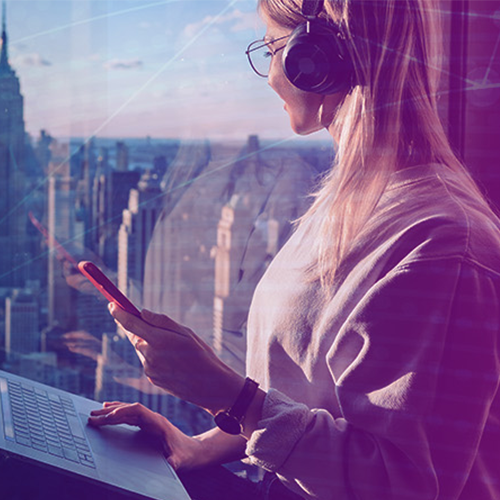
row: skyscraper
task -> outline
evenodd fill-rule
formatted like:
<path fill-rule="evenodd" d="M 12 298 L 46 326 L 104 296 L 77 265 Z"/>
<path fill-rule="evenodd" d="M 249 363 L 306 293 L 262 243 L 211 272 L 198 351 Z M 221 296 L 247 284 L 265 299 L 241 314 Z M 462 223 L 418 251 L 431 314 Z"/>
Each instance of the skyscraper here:
<path fill-rule="evenodd" d="M 33 294 L 23 290 L 15 290 L 12 296 L 7 298 L 5 303 L 6 319 L 6 328 L 5 348 L 7 355 L 28 354 L 39 350 L 39 342 L 40 338 L 39 329 L 39 317 L 38 312 L 39 306 Z"/>
<path fill-rule="evenodd" d="M 123 211 L 123 220 L 119 230 L 118 241 L 119 252 L 118 257 L 118 286 L 128 295 L 134 295 L 128 286 L 130 280 L 135 280 L 142 285 L 144 277 L 144 268 L 147 250 L 152 237 L 156 222 L 162 210 L 163 200 L 159 177 L 150 171 L 147 172 L 142 176 L 137 188 L 130 191 L 128 208 Z"/>
<path fill-rule="evenodd" d="M 75 183 L 72 178 L 54 175 L 49 178 L 47 204 L 48 226 L 49 234 L 59 242 L 73 242 L 75 238 Z M 58 260 L 56 250 L 57 243 L 53 240 L 49 240 L 47 285 L 48 311 L 48 324 L 52 326 L 57 324 L 65 329 L 71 329 L 75 327 L 75 312 L 72 306 L 76 295 L 76 291 L 68 287 L 62 272 L 62 265 Z"/>
<path fill-rule="evenodd" d="M 23 115 L 23 97 L 20 92 L 20 85 L 19 80 L 9 63 L 8 56 L 8 42 L 6 26 L 6 14 L 5 1 L 2 5 L 2 27 L 0 61 L 0 246 L 3 250 L 0 254 L 0 285 L 5 287 L 22 286 L 24 282 L 26 269 L 23 265 L 26 260 L 26 212 L 22 204 L 25 181 L 25 164 L 24 160 L 25 146 L 25 127 Z"/>
<path fill-rule="evenodd" d="M 120 172 L 127 172 L 129 168 L 129 150 L 127 146 L 123 141 L 116 142 L 116 170 Z"/>

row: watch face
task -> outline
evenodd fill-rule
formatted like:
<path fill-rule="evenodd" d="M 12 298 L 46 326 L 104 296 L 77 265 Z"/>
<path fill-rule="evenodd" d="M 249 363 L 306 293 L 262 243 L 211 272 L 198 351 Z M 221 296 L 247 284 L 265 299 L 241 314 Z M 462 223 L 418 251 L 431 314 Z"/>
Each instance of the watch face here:
<path fill-rule="evenodd" d="M 233 416 L 224 411 L 217 414 L 214 419 L 217 426 L 223 431 L 229 434 L 235 435 L 239 435 L 241 432 L 241 425 L 239 421 Z"/>

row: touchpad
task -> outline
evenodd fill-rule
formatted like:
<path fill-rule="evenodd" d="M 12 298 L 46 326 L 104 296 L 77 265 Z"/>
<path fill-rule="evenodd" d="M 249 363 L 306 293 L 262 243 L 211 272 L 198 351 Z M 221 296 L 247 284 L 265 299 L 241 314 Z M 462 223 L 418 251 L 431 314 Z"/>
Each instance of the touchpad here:
<path fill-rule="evenodd" d="M 126 475 L 130 474 L 131 469 L 137 471 L 137 476 L 152 475 L 160 474 L 164 477 L 176 478 L 162 452 L 161 444 L 150 435 L 136 428 L 126 425 L 120 425 L 100 427 L 93 427 L 84 423 L 85 431 L 98 464 L 99 474 L 103 472 L 102 467 L 113 469 L 118 468 Z M 81 413 L 80 417 L 83 422 L 87 422 L 87 417 Z"/>

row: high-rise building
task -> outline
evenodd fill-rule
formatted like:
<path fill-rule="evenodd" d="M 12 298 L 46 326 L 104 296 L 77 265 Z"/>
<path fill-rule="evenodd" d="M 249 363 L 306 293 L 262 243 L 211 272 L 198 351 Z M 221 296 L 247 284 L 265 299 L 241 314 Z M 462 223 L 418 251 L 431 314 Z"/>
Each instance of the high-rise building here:
<path fill-rule="evenodd" d="M 132 189 L 137 187 L 140 177 L 140 173 L 136 171 L 118 171 L 109 169 L 104 171 L 102 169 L 99 176 L 95 178 L 94 189 L 94 218 L 92 227 L 97 243 L 95 250 L 109 268 L 116 270 L 118 258 L 117 243 L 119 227 L 122 221 L 122 211 L 127 208 L 128 204 L 129 194 Z"/>
<path fill-rule="evenodd" d="M 137 188 L 130 191 L 128 208 L 123 211 L 123 220 L 119 230 L 118 243 L 119 252 L 118 257 L 118 286 L 126 295 L 133 295 L 127 284 L 133 279 L 142 284 L 144 276 L 144 268 L 146 255 L 150 241 L 152 237 L 156 222 L 162 210 L 162 193 L 158 176 L 148 170 L 141 178 Z"/>
<path fill-rule="evenodd" d="M 110 168 L 108 163 L 109 157 L 107 148 L 100 148 L 97 160 L 97 168 L 93 183 L 92 200 L 92 220 L 89 229 L 93 239 L 92 247 L 105 262 L 108 266 L 113 264 L 108 262 L 107 253 L 108 247 L 107 243 L 110 238 L 110 227 L 107 223 L 107 196 L 106 189 L 108 185 L 109 172 Z"/>
<path fill-rule="evenodd" d="M 48 242 L 48 273 L 47 277 L 48 313 L 48 324 L 52 326 L 57 325 L 66 330 L 74 328 L 76 319 L 74 305 L 76 291 L 68 287 L 62 272 L 62 265 L 57 256 L 57 245 L 70 243 L 74 244 L 75 236 L 75 193 L 76 183 L 72 178 L 54 175 L 49 178 L 48 189 L 48 204 L 47 208 L 48 224 L 48 230 L 51 237 Z"/>
<path fill-rule="evenodd" d="M 127 172 L 129 168 L 129 150 L 125 142 L 120 141 L 116 143 L 116 170 L 120 172 Z"/>
<path fill-rule="evenodd" d="M 9 355 L 27 354 L 39 351 L 40 336 L 39 325 L 39 304 L 34 295 L 27 290 L 21 290 L 15 289 L 11 297 L 7 297 L 5 303 L 5 349 L 8 357 Z"/>
<path fill-rule="evenodd" d="M 20 91 L 20 82 L 9 62 L 8 55 L 8 42 L 6 26 L 6 15 L 5 2 L 3 2 L 2 31 L 1 39 L 2 43 L 0 55 L 0 202 L 0 246 L 2 250 L 0 254 L 0 286 L 9 287 L 17 287 L 24 286 L 27 270 L 25 263 L 29 260 L 27 254 L 26 227 L 27 223 L 26 210 L 22 203 L 25 186 L 25 127 L 23 115 L 23 97 Z"/>

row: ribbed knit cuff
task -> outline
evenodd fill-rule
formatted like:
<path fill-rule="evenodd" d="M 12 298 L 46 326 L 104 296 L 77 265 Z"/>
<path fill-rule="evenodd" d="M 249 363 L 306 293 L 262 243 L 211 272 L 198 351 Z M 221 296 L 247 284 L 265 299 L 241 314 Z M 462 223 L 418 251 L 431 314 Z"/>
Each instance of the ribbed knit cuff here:
<path fill-rule="evenodd" d="M 262 417 L 246 446 L 246 453 L 252 463 L 268 471 L 276 472 L 286 461 L 298 441 L 304 434 L 308 426 L 314 418 L 313 412 L 305 405 L 294 401 L 278 391 L 271 389 L 267 393 L 263 404 Z"/>

